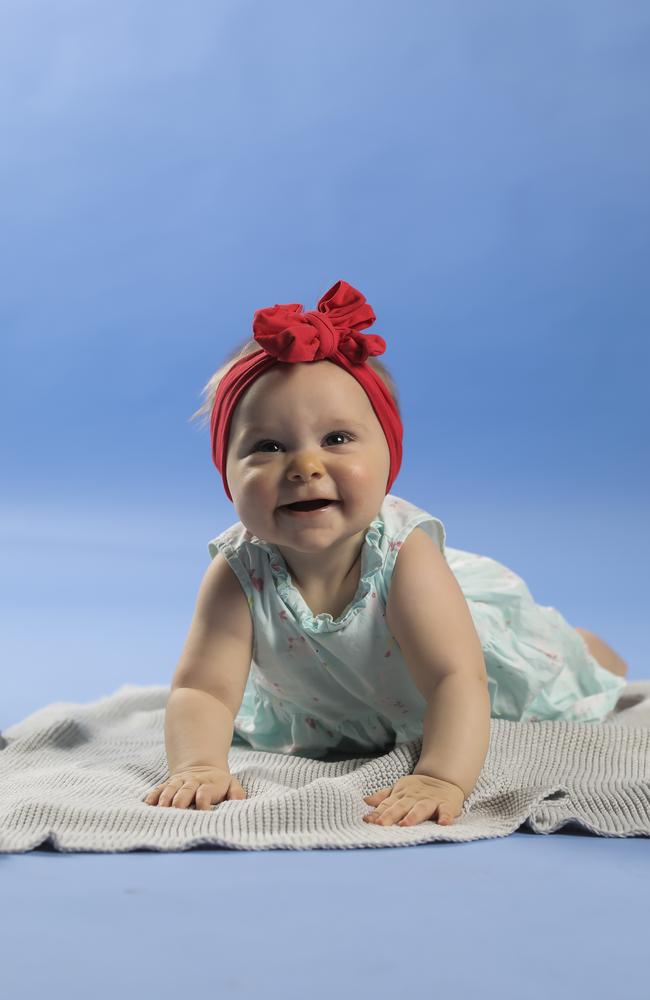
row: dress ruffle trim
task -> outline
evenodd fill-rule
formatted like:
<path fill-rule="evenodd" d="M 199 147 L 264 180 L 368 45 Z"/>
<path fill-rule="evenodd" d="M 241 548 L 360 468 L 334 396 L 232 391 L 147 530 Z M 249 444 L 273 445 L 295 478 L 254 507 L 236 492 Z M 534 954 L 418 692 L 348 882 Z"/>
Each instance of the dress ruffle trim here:
<path fill-rule="evenodd" d="M 338 618 L 334 619 L 331 614 L 325 612 L 314 616 L 300 593 L 293 584 L 286 562 L 278 548 L 273 544 L 265 541 L 256 536 L 251 536 L 251 542 L 264 549 L 269 555 L 271 571 L 274 577 L 277 591 L 282 600 L 294 613 L 302 628 L 314 632 L 333 632 L 346 626 L 354 616 L 362 610 L 373 585 L 373 579 L 378 571 L 383 567 L 385 557 L 380 545 L 384 526 L 381 517 L 374 519 L 366 531 L 362 552 L 360 578 L 355 597 Z"/>

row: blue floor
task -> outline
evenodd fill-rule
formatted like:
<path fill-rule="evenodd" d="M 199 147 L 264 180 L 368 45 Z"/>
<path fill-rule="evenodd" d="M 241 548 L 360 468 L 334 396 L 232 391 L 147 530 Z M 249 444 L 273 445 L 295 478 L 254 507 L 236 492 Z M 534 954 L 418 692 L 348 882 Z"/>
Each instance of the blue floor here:
<path fill-rule="evenodd" d="M 547 837 L 522 829 L 503 839 L 393 849 L 243 852 L 201 847 L 184 853 L 63 854 L 47 849 L 0 857 L 2 996 L 28 999 L 45 995 L 114 997 L 117 991 L 178 998 L 180 988 L 210 988 L 211 995 L 299 997 L 433 995 L 445 991 L 461 997 L 498 991 L 501 997 L 648 997 L 640 957 L 647 948 L 650 847 L 647 838 L 598 838 L 575 827 Z M 184 640 L 200 577 L 207 563 L 206 540 L 236 519 L 231 514 L 198 511 L 190 526 L 187 517 L 101 510 L 91 506 L 82 511 L 20 511 L 4 524 L 2 590 L 2 688 L 0 730 L 50 701 L 91 701 L 127 683 L 168 684 Z M 629 680 L 650 678 L 643 604 L 647 602 L 645 520 L 641 507 L 562 502 L 557 510 L 494 506 L 490 511 L 442 510 L 421 494 L 413 501 L 442 516 L 451 546 L 493 555 L 523 575 L 538 602 L 556 605 L 571 622 L 601 634 L 630 664 Z"/>
<path fill-rule="evenodd" d="M 247 852 L 200 849 L 174 854 L 68 855 L 39 851 L 17 856 L 0 856 L 2 896 L 2 992 L 7 998 L 82 997 L 113 998 L 121 994 L 178 999 L 179 990 L 209 989 L 209 996 L 300 998 L 438 996 L 472 997 L 498 991 L 500 996 L 545 1000 L 551 997 L 647 999 L 648 989 L 640 958 L 647 950 L 648 841 L 561 834 L 549 836 L 517 833 L 507 838 L 456 845 L 426 845 L 403 849 Z"/>

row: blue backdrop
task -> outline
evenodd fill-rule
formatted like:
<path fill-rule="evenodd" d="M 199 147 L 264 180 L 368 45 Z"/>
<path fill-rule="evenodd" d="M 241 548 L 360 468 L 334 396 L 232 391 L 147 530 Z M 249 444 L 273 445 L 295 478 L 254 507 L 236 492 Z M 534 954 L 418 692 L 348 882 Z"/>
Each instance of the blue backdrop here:
<path fill-rule="evenodd" d="M 278 302 L 302 302 L 307 310 L 340 277 L 361 289 L 379 317 L 373 329 L 388 341 L 383 359 L 397 380 L 405 425 L 404 466 L 392 490 L 442 518 L 450 546 L 491 555 L 523 575 L 536 599 L 611 642 L 630 663 L 630 678 L 648 677 L 648 332 L 650 7 L 639 2 L 406 2 L 304 2 L 49 3 L 5 2 L 0 15 L 1 422 L 2 426 L 0 728 L 51 701 L 95 699 L 125 683 L 170 683 L 189 624 L 199 582 L 208 562 L 207 541 L 237 519 L 210 458 L 209 433 L 188 422 L 206 381 L 237 343 L 250 335 L 254 310 Z"/>

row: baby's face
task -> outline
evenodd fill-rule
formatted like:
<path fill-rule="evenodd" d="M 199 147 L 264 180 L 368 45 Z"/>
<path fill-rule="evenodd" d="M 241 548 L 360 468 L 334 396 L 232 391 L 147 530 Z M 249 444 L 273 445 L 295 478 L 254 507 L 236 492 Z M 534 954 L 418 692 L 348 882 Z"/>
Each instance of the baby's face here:
<path fill-rule="evenodd" d="M 237 404 L 231 422 L 226 469 L 227 480 L 239 519 L 252 534 L 279 546 L 314 554 L 365 530 L 378 513 L 386 492 L 390 461 L 387 441 L 366 393 L 356 379 L 339 366 L 327 361 L 304 363 L 289 363 L 272 368 L 252 384 Z M 335 500 L 326 510 L 315 514 L 294 516 L 280 509 L 282 505 L 315 497 Z"/>

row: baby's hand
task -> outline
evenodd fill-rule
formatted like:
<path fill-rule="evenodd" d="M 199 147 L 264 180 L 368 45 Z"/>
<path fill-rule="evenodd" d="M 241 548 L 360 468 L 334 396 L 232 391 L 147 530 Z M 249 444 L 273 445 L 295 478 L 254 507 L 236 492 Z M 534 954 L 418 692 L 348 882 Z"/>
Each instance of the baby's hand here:
<path fill-rule="evenodd" d="M 229 771 L 211 766 L 197 766 L 188 768 L 170 775 L 163 783 L 155 787 L 147 796 L 144 801 L 150 805 L 171 806 L 178 808 L 187 808 L 196 799 L 196 809 L 210 809 L 213 803 L 218 803 L 225 799 L 246 799 L 246 793 L 238 780 Z"/>
<path fill-rule="evenodd" d="M 412 774 L 398 780 L 392 787 L 382 788 L 364 799 L 369 805 L 378 806 L 376 810 L 363 817 L 364 822 L 374 822 L 381 825 L 389 825 L 396 822 L 400 825 L 407 826 L 431 819 L 437 814 L 437 822 L 441 825 L 449 825 L 461 813 L 465 795 L 460 787 L 440 779 L 420 774 Z"/>

